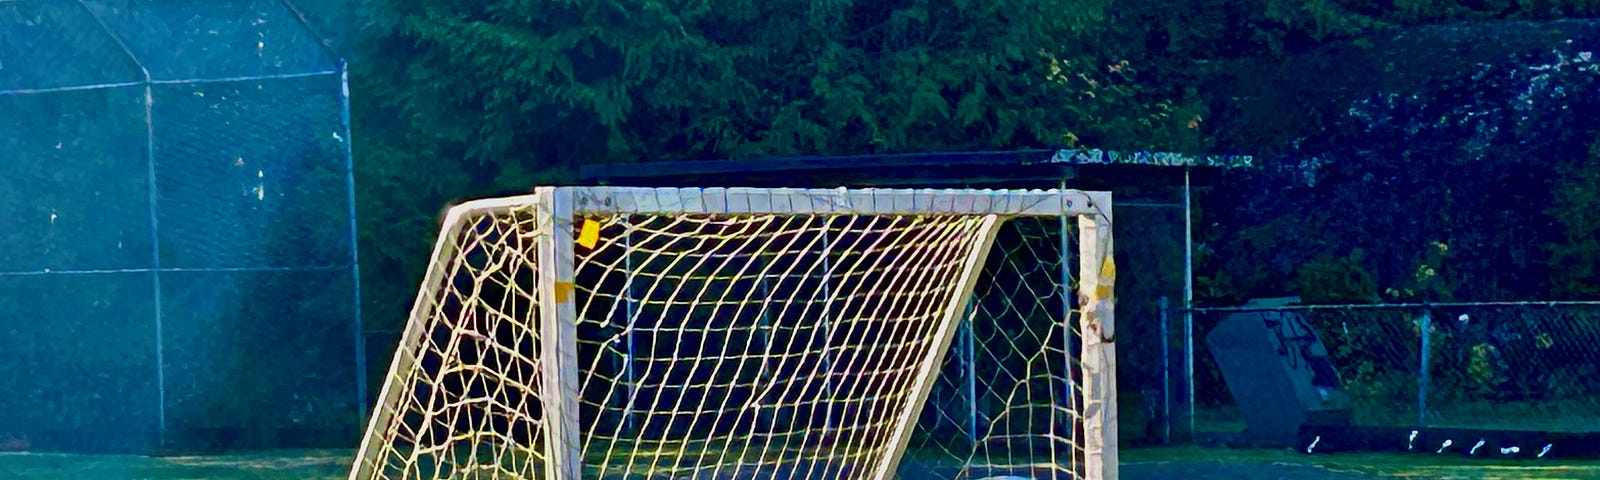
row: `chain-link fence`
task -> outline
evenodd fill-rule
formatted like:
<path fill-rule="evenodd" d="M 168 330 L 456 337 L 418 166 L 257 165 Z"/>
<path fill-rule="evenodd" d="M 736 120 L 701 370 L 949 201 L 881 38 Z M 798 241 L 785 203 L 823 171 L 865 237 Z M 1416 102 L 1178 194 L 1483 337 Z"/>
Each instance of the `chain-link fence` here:
<path fill-rule="evenodd" d="M 1169 423 L 1176 393 L 1171 388 L 1174 368 L 1181 366 L 1181 358 L 1172 354 L 1175 345 L 1181 345 L 1181 330 L 1171 328 L 1170 311 L 1162 305 L 1183 297 L 1185 281 L 1186 211 L 1181 190 L 1132 191 L 1125 189 L 1117 193 L 1114 231 L 1117 244 L 1117 292 L 1119 437 L 1125 446 L 1137 446 L 1169 443 L 1174 437 Z"/>
<path fill-rule="evenodd" d="M 1246 425 L 1214 351 L 1207 347 L 1207 338 L 1220 323 L 1235 315 L 1252 315 L 1276 325 L 1292 321 L 1320 338 L 1348 403 L 1351 419 L 1355 425 L 1561 432 L 1600 432 L 1600 418 L 1593 414 L 1600 406 L 1600 347 L 1600 302 L 1511 302 L 1485 303 L 1253 307 L 1193 310 L 1193 427 L 1198 434 L 1244 432 Z M 1280 345 L 1310 344 L 1307 338 L 1284 338 Z"/>
<path fill-rule="evenodd" d="M 1056 218 L 1009 221 L 997 237 L 966 321 L 962 325 L 933 390 L 912 446 L 927 458 L 968 454 L 974 466 L 1024 463 L 1018 460 L 1045 452 L 1078 453 L 1083 432 L 1071 428 L 1082 408 L 1080 396 L 1071 390 L 1081 380 L 1077 357 L 1080 346 L 1076 305 L 1077 249 L 1074 224 L 1060 224 Z M 1169 369 L 1178 358 L 1169 354 L 1177 343 L 1158 340 L 1181 333 L 1169 330 L 1162 298 L 1181 294 L 1183 287 L 1183 205 L 1173 198 L 1179 192 L 1129 193 L 1116 206 L 1114 229 L 1118 250 L 1117 315 L 1117 356 L 1119 432 L 1124 447 L 1170 441 L 1169 412 L 1173 405 Z M 914 460 L 900 473 L 908 477 L 933 475 Z M 1074 464 L 1077 458 L 1057 458 L 1058 464 Z"/>
<path fill-rule="evenodd" d="M 282 1 L 0 0 L 0 346 L 0 437 L 31 450 L 140 452 L 257 446 L 344 445 L 358 429 L 364 382 L 355 366 L 360 355 L 346 72 L 338 56 L 314 37 L 294 7 Z"/>
<path fill-rule="evenodd" d="M 974 310 L 954 343 L 923 419 L 923 425 L 939 427 L 919 431 L 922 448 L 955 450 L 954 445 L 935 445 L 939 441 L 1018 441 L 1027 432 L 1044 435 L 1052 418 L 1037 407 L 1051 399 L 1020 398 L 1016 392 L 1049 391 L 1041 388 L 1019 388 L 1053 374 L 1058 382 L 1074 383 L 1077 366 L 1071 366 L 1077 351 L 1077 320 L 1069 292 L 1076 288 L 1076 249 L 1069 225 L 1056 225 L 1054 220 L 1015 221 L 1001 230 L 974 302 Z M 1181 365 L 1181 330 L 1170 329 L 1170 306 L 1163 308 L 1164 298 L 1178 298 L 1183 292 L 1184 207 L 1180 191 L 1137 191 L 1124 188 L 1115 204 L 1114 223 L 1118 267 L 1117 296 L 1117 356 L 1119 435 L 1124 447 L 1171 442 L 1173 410 L 1179 406 L 1172 375 Z M 1059 361 L 1061 368 L 1046 368 Z"/>

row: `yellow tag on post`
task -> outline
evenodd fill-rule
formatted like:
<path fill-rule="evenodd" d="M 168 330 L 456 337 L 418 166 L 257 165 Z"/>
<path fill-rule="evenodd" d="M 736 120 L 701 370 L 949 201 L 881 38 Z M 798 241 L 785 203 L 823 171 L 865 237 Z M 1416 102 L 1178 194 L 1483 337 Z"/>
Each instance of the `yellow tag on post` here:
<path fill-rule="evenodd" d="M 1099 282 L 1095 291 L 1096 301 L 1111 297 L 1116 277 L 1116 267 L 1113 258 L 1108 256 L 1102 263 L 1099 276 Z"/>
<path fill-rule="evenodd" d="M 600 224 L 596 220 L 585 218 L 581 226 L 579 234 L 576 240 L 576 244 L 588 249 L 592 249 L 598 244 L 600 229 Z"/>
<path fill-rule="evenodd" d="M 564 303 L 570 301 L 573 297 L 573 293 L 575 290 L 575 282 L 568 282 L 562 281 L 560 282 L 556 282 L 554 290 L 555 302 Z"/>

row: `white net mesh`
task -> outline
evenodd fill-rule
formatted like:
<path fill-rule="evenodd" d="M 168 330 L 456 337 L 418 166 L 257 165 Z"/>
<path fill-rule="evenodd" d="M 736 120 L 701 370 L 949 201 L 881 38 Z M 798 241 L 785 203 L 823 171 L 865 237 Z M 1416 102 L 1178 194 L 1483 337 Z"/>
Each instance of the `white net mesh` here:
<path fill-rule="evenodd" d="M 1008 476 L 1032 478 L 1083 478 L 1082 407 L 1076 351 L 1079 345 L 1076 269 L 1077 244 L 1075 223 L 1063 218 L 1016 218 L 1003 224 L 998 232 L 963 322 L 919 423 L 911 449 L 899 468 L 900 478 L 978 478 Z"/>
<path fill-rule="evenodd" d="M 536 242 L 542 233 L 536 204 L 519 208 L 470 212 L 445 231 L 407 332 L 417 335 L 398 349 L 384 397 L 379 399 L 377 416 L 389 420 L 372 428 L 379 436 L 370 437 L 361 454 L 376 478 L 411 479 L 474 478 L 541 478 L 544 461 L 539 346 Z"/>
<path fill-rule="evenodd" d="M 582 357 L 595 359 L 585 374 L 585 457 L 604 479 L 646 473 L 668 477 L 776 476 L 780 478 L 857 478 L 879 469 L 915 394 L 914 385 L 925 359 L 938 354 L 938 336 L 970 255 L 988 223 L 980 216 L 905 217 L 757 216 L 735 218 L 638 216 L 608 218 L 600 236 L 609 240 L 579 258 Z"/>
<path fill-rule="evenodd" d="M 1064 217 L 1004 217 L 981 214 L 837 214 L 758 213 L 603 214 L 573 218 L 571 300 L 575 306 L 576 418 L 565 424 L 577 430 L 578 445 L 553 449 L 542 440 L 548 429 L 541 400 L 539 314 L 537 251 L 541 242 L 539 202 L 529 197 L 528 203 L 464 212 L 448 226 L 351 478 L 532 478 L 545 476 L 546 459 L 572 457 L 585 479 L 774 478 L 786 479 L 951 478 L 1022 475 L 1038 478 L 1085 478 L 1082 407 L 1073 352 L 1077 346 L 1073 259 L 1075 234 Z"/>

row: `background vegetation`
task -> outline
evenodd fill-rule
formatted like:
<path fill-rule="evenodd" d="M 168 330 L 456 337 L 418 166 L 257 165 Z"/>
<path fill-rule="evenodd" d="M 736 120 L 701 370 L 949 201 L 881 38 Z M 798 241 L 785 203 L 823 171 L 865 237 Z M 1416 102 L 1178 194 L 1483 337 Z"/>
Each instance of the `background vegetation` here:
<path fill-rule="evenodd" d="M 1367 302 L 1600 299 L 1600 116 L 1600 20 L 1600 0 L 1090 0 L 764 0 L 482 0 L 451 2 L 349 0 L 318 5 L 331 33 L 353 62 L 354 115 L 367 321 L 371 329 L 396 329 L 413 295 L 442 205 L 455 199 L 520 191 L 536 184 L 573 182 L 580 164 L 792 155 L 1078 147 L 1253 155 L 1261 167 L 1227 174 L 1198 198 L 1196 292 L 1202 305 L 1229 305 L 1252 297 L 1298 295 L 1315 304 Z M 1407 319 L 1396 316 L 1358 321 L 1357 330 L 1408 331 Z M 1382 358 L 1355 344 L 1348 368 L 1373 370 Z M 1510 383 L 1471 376 L 1461 373 L 1461 387 Z M 1377 388 L 1384 381 L 1352 376 L 1350 389 Z M 1155 353 L 1146 345 L 1128 347 L 1134 356 Z M 1130 376 L 1129 388 L 1155 384 Z M 1141 395 L 1125 395 L 1132 413 Z"/>
<path fill-rule="evenodd" d="M 1265 160 L 1258 170 L 1232 173 L 1203 199 L 1198 295 L 1210 303 L 1230 303 L 1254 296 L 1296 294 L 1321 301 L 1597 298 L 1600 293 L 1600 190 L 1600 123 L 1588 114 L 1600 106 L 1594 55 L 1600 2 L 1589 0 L 1236 0 L 1030 1 L 827 0 L 349 1 L 307 7 L 354 61 L 353 94 L 369 326 L 391 324 L 402 317 L 442 205 L 454 199 L 524 190 L 534 184 L 572 182 L 578 165 L 597 162 L 1073 146 L 1249 154 Z"/>
<path fill-rule="evenodd" d="M 574 183 L 579 165 L 684 159 L 1069 147 L 1250 154 L 1262 160 L 1260 168 L 1229 172 L 1200 198 L 1197 280 L 1202 304 L 1234 304 L 1250 297 L 1296 295 L 1317 303 L 1600 298 L 1600 116 L 1600 0 L 680 0 L 308 0 L 296 2 L 353 64 L 352 90 L 365 325 L 374 331 L 395 331 L 412 301 L 443 206 L 458 199 L 522 191 L 536 184 Z M 0 118 L 14 165 L 38 175 L 9 178 L 19 192 L 27 178 L 49 178 L 75 186 L 15 200 L 19 219 L 53 216 L 50 205 L 73 203 L 122 210 L 129 204 L 65 198 L 88 190 L 139 198 L 143 181 L 112 170 L 74 180 L 57 174 L 75 147 L 139 159 L 139 140 L 84 135 L 74 143 L 26 135 L 36 129 L 143 132 L 143 117 L 71 111 L 89 105 L 142 113 L 133 91 L 110 90 L 2 99 L 11 110 L 61 113 Z M 1594 371 L 1564 349 L 1566 372 L 1537 378 L 1515 372 L 1501 359 L 1556 354 L 1485 348 L 1476 338 L 1434 344 L 1462 358 L 1439 376 L 1461 394 L 1520 400 L 1529 389 L 1559 396 Z M 30 34 L 13 37 L 15 47 L 45 60 L 6 58 L 15 84 L 135 74 L 132 66 L 70 58 L 54 65 L 60 47 L 92 41 Z M 235 379 L 251 359 L 241 337 L 222 343 L 205 329 L 174 329 L 209 347 L 186 354 L 211 359 L 214 348 L 247 353 L 184 375 Z M 176 144 L 240 135 L 213 135 L 232 118 L 283 118 L 269 109 L 166 117 L 204 125 Z M 260 318 L 312 318 L 295 312 L 334 308 L 315 300 L 248 309 L 229 321 L 267 328 Z M 1352 344 L 1345 367 L 1372 371 L 1351 388 L 1392 385 L 1372 363 L 1377 345 Z M 310 131 L 310 123 L 255 131 L 227 148 L 286 146 L 284 131 Z M 52 223 L 19 221 L 6 234 L 10 245 L 35 245 Z M 10 252 L 14 266 L 68 262 L 91 253 L 42 249 L 36 259 Z M 1412 325 L 1396 316 L 1355 325 L 1371 341 Z M 184 404 L 215 418 L 239 416 L 219 397 Z M 337 136 L 303 148 L 308 159 L 337 155 Z M 1155 365 L 1150 342 L 1124 349 L 1134 364 Z M 280 391 L 258 377 L 227 385 L 241 392 Z M 330 289 L 299 279 L 236 287 Z M 1182 271 L 1152 256 L 1135 261 L 1166 276 Z M 284 95 L 262 105 L 333 104 Z M 1174 238 L 1170 222 L 1151 222 L 1150 237 Z M 195 57 L 195 64 L 225 64 L 229 51 Z M 281 212 L 289 217 L 344 214 L 331 210 Z M 98 38 L 97 25 L 62 30 Z M 340 338 L 293 327 L 304 338 Z M 324 238 L 317 251 L 344 251 Z M 108 299 L 120 290 L 110 287 L 90 296 Z M 149 248 L 131 234 L 129 251 Z M 311 364 L 335 363 L 307 353 Z"/>
<path fill-rule="evenodd" d="M 1197 280 L 1202 304 L 1229 304 L 1260 296 L 1297 295 L 1316 303 L 1600 298 L 1600 116 L 1600 0 L 641 0 L 306 0 L 296 3 L 350 61 L 366 326 L 374 331 L 395 331 L 412 301 L 443 206 L 458 199 L 522 191 L 536 184 L 573 183 L 579 165 L 684 159 L 1069 147 L 1250 154 L 1262 160 L 1260 168 L 1230 172 L 1200 198 Z M 25 132 L 144 132 L 140 95 L 126 88 L 43 96 L 7 95 L 0 111 L 45 112 L 0 118 L 0 143 L 23 174 L 0 182 L 40 196 L 12 197 L 16 220 L 0 235 L 41 255 L 0 252 L 14 266 L 44 266 L 110 255 L 46 247 L 54 204 L 127 210 L 128 251 L 142 251 L 143 205 L 68 198 L 92 190 L 121 198 L 143 197 L 143 178 L 124 175 L 141 144 L 123 135 L 45 138 Z M 116 52 L 93 24 L 64 27 L 68 38 L 18 33 L 9 44 L 33 57 L 5 59 L 12 87 L 137 78 L 133 65 L 56 54 L 74 46 Z M 1584 383 L 1583 357 L 1563 351 L 1572 370 L 1537 378 L 1513 372 L 1501 358 L 1538 356 L 1537 352 L 1484 350 L 1475 339 L 1434 343 L 1464 359 L 1440 375 L 1462 394 L 1524 396 L 1522 389 L 1563 395 L 1560 385 Z M 303 97 L 309 87 L 257 100 L 262 109 L 159 116 L 206 127 L 169 138 L 202 154 L 290 146 L 286 138 L 313 138 L 314 123 L 218 134 L 236 118 L 285 118 L 273 107 L 336 104 Z M 236 378 L 252 360 L 244 336 L 221 343 L 206 329 L 172 329 L 202 348 L 168 358 L 212 358 L 217 348 L 245 354 L 173 378 Z M 247 309 L 226 321 L 340 343 L 339 336 L 259 320 L 336 307 L 314 300 Z M 75 180 L 60 173 L 78 149 L 107 152 L 103 170 Z M 228 289 L 304 288 L 335 293 L 320 282 L 246 280 Z M 320 143 L 302 145 L 306 159 L 335 157 L 344 140 L 317 133 Z M 239 416 L 222 398 L 197 400 L 183 405 L 216 418 Z M 172 36 L 209 30 L 173 14 L 174 25 L 147 24 Z M 1150 255 L 1130 270 L 1172 275 L 1182 270 Z M 1410 328 L 1397 316 L 1356 326 L 1376 332 Z M 235 50 L 193 56 L 193 65 L 225 65 Z M 257 377 L 228 387 L 247 392 L 280 391 Z M 1171 222 L 1149 221 L 1149 237 L 1175 238 Z M 1341 355 L 1370 362 L 1377 347 L 1360 343 Z M 342 252 L 341 243 L 305 236 L 317 253 Z M 343 215 L 343 209 L 285 210 L 283 216 Z M 1123 352 L 1148 361 L 1156 349 L 1144 342 Z M 73 188 L 39 189 L 23 184 L 46 177 Z M 72 17 L 7 17 L 30 26 Z M 91 291 L 96 304 L 101 299 L 118 295 L 119 287 Z M 157 104 L 215 110 L 195 100 Z M 206 91 L 161 90 L 199 100 Z M 95 115 L 88 106 L 135 114 Z M 308 365 L 337 363 L 307 353 Z M 130 266 L 107 257 L 105 269 Z M 1552 317 L 1566 325 L 1594 321 Z M 346 358 L 331 346 L 318 354 Z M 1360 386 L 1383 386 L 1374 374 Z M 250 138 L 219 146 L 216 138 Z"/>

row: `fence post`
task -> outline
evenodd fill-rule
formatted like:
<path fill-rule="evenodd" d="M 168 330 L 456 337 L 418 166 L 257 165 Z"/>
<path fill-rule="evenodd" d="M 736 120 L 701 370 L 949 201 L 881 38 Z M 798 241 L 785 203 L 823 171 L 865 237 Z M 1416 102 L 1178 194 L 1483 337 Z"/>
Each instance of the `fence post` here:
<path fill-rule="evenodd" d="M 1170 342 L 1168 330 L 1169 314 L 1169 301 L 1167 297 L 1163 296 L 1158 299 L 1160 351 L 1161 364 L 1162 418 L 1163 433 L 1162 438 L 1163 444 L 1171 444 L 1171 424 L 1170 365 L 1169 355 L 1170 349 Z"/>
<path fill-rule="evenodd" d="M 1426 416 L 1427 400 L 1427 393 L 1430 374 L 1429 359 L 1430 361 L 1432 313 L 1431 308 L 1425 306 L 1419 322 L 1420 342 L 1417 400 L 1418 427 L 1423 428 L 1427 426 Z"/>
<path fill-rule="evenodd" d="M 1185 166 L 1184 171 L 1183 203 L 1184 207 L 1184 287 L 1183 292 L 1185 359 L 1185 368 L 1187 396 L 1187 433 L 1192 440 L 1195 435 L 1195 413 L 1196 415 L 1194 377 L 1195 354 L 1193 336 L 1194 283 L 1193 262 L 1194 251 L 1193 240 L 1193 203 L 1190 177 L 1191 167 Z"/>
<path fill-rule="evenodd" d="M 966 381 L 965 387 L 969 403 L 968 414 L 969 429 L 968 438 L 974 449 L 977 449 L 981 438 L 979 418 L 979 399 L 977 395 L 976 380 L 977 374 L 976 361 L 975 315 L 977 308 L 977 303 L 981 300 L 975 296 L 969 304 L 962 323 L 965 334 L 963 338 L 962 349 Z"/>
<path fill-rule="evenodd" d="M 1184 332 L 1184 357 L 1187 418 L 1187 433 L 1191 439 L 1197 434 L 1195 425 L 1196 411 L 1195 363 L 1196 357 L 1194 342 L 1194 310 L 1186 305 L 1183 312 Z"/>
<path fill-rule="evenodd" d="M 341 85 L 341 129 L 344 160 L 346 197 L 349 229 L 349 254 L 352 294 L 352 313 L 355 338 L 355 354 L 357 363 L 356 378 L 358 409 L 358 417 L 361 425 L 367 424 L 369 410 L 368 375 L 366 360 L 366 338 L 363 332 L 365 328 L 362 305 L 359 247 L 359 230 L 353 154 L 350 103 L 349 71 L 347 61 L 342 58 L 337 62 Z"/>

